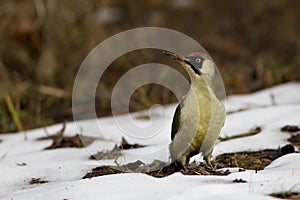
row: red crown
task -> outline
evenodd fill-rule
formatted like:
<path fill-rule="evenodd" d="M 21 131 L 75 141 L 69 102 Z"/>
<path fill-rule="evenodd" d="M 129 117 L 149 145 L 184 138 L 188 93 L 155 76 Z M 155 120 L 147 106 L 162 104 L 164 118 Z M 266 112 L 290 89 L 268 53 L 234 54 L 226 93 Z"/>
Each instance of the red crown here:
<path fill-rule="evenodd" d="M 203 52 L 193 52 L 187 55 L 189 57 L 200 56 L 208 58 L 209 58 L 211 57 L 207 54 Z"/>

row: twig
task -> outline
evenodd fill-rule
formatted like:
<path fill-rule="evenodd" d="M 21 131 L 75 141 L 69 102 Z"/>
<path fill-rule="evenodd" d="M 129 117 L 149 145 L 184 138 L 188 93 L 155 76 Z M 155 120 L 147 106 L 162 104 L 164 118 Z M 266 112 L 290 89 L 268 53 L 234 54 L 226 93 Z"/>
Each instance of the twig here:
<path fill-rule="evenodd" d="M 270 93 L 271 103 L 272 101 L 272 106 L 278 105 L 277 104 L 276 99 L 274 93 Z"/>
<path fill-rule="evenodd" d="M 233 136 L 225 137 L 219 137 L 220 142 L 221 141 L 225 141 L 233 139 L 241 138 L 242 137 L 246 137 L 250 136 L 255 135 L 261 132 L 261 128 L 260 127 L 256 127 L 252 129 L 245 133 L 238 134 Z"/>
<path fill-rule="evenodd" d="M 46 8 L 45 4 L 43 0 L 34 0 L 33 2 L 34 4 L 37 16 L 36 20 L 36 24 L 39 26 L 43 25 L 45 21 L 46 17 Z"/>
<path fill-rule="evenodd" d="M 66 128 L 66 119 L 63 123 L 63 127 L 62 128 L 57 134 L 59 136 L 63 136 Z"/>
<path fill-rule="evenodd" d="M 69 93 L 61 89 L 56 88 L 43 85 L 41 85 L 37 87 L 39 92 L 43 94 L 45 94 L 57 97 L 58 98 L 65 98 L 69 96 L 70 96 Z"/>
<path fill-rule="evenodd" d="M 47 129 L 45 128 L 47 127 L 43 127 L 44 132 L 46 136 L 50 136 L 50 135 Z"/>
<path fill-rule="evenodd" d="M 18 131 L 24 133 L 24 139 L 27 140 L 27 136 L 25 132 L 24 131 L 23 126 L 21 122 L 17 111 L 14 106 L 10 96 L 9 94 L 5 94 L 4 96 L 6 104 L 7 107 L 14 122 L 16 126 Z"/>
<path fill-rule="evenodd" d="M 13 149 L 16 144 L 15 142 L 6 152 L 5 151 L 3 155 L 2 153 L 2 157 L 1 155 L 0 160 L 5 158 L 9 152 Z"/>
<path fill-rule="evenodd" d="M 61 129 L 56 133 L 54 135 L 55 136 L 64 136 L 64 134 L 66 126 L 66 119 L 63 123 L 63 125 Z M 43 128 L 46 135 L 47 136 L 53 136 L 53 135 L 51 135 L 48 131 L 46 127 Z"/>

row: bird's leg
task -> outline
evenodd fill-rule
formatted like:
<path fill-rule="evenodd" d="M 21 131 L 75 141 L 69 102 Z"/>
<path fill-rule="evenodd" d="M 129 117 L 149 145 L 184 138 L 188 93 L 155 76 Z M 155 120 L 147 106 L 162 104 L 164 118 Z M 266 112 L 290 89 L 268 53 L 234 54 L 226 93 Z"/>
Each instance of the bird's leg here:
<path fill-rule="evenodd" d="M 176 161 L 171 164 L 174 167 L 175 171 L 182 171 L 180 170 L 188 171 L 188 169 L 186 167 L 188 158 L 187 157 L 183 155 L 184 156 L 182 156 L 176 160 Z"/>
<path fill-rule="evenodd" d="M 171 163 L 170 166 L 172 166 L 174 170 L 174 172 L 178 172 L 183 169 L 185 170 L 185 167 L 181 164 L 183 163 L 181 163 L 176 160 L 176 161 Z"/>
<path fill-rule="evenodd" d="M 183 171 L 187 171 L 186 167 L 187 163 L 187 159 L 184 155 L 182 156 L 178 159 L 178 161 L 183 169 L 185 170 Z"/>
<path fill-rule="evenodd" d="M 217 169 L 212 165 L 211 161 L 212 149 L 208 154 L 204 156 L 204 159 L 207 164 L 209 168 L 215 171 Z"/>

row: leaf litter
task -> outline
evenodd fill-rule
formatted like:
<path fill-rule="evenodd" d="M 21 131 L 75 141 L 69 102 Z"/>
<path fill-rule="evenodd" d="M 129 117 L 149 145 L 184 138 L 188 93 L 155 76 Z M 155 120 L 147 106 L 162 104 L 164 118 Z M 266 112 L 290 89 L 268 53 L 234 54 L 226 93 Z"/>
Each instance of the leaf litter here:
<path fill-rule="evenodd" d="M 32 178 L 29 182 L 30 185 L 38 184 L 42 184 L 50 182 L 41 178 Z"/>
<path fill-rule="evenodd" d="M 62 129 L 57 132 L 53 134 L 49 134 L 45 128 L 45 131 L 47 136 L 38 138 L 37 140 L 47 140 L 52 139 L 53 141 L 51 145 L 43 149 L 45 150 L 61 148 L 83 148 L 89 145 L 95 141 L 101 139 L 101 138 L 92 137 L 80 135 L 81 134 L 76 134 L 73 136 L 68 136 L 64 135 L 65 130 L 66 126 L 66 122 L 64 122 L 63 125 Z"/>
<path fill-rule="evenodd" d="M 278 158 L 284 155 L 295 152 L 294 146 L 289 144 L 275 150 L 273 149 L 268 149 L 257 151 L 252 151 L 254 152 L 249 151 L 232 153 L 228 153 L 222 154 L 216 157 L 215 162 L 217 164 L 217 168 L 237 167 L 240 168 L 251 170 L 262 170 L 267 166 L 273 161 Z"/>
<path fill-rule="evenodd" d="M 95 160 L 100 160 L 115 159 L 122 155 L 122 150 L 135 149 L 145 147 L 145 145 L 143 145 L 136 143 L 132 144 L 128 143 L 128 142 L 123 136 L 121 142 L 122 143 L 118 146 L 119 145 L 115 145 L 113 149 L 109 151 L 110 150 L 105 150 L 97 152 L 97 153 L 90 156 L 90 159 Z"/>
<path fill-rule="evenodd" d="M 300 193 L 298 192 L 284 192 L 280 193 L 274 193 L 269 195 L 271 196 L 282 199 L 298 200 L 300 199 Z"/>
<path fill-rule="evenodd" d="M 154 177 L 158 177 L 159 178 L 168 176 L 176 172 L 179 172 L 185 175 L 227 175 L 231 173 L 227 170 L 215 170 L 210 168 L 204 163 L 199 163 L 193 162 L 184 167 L 180 168 L 177 166 L 163 162 L 155 159 L 151 164 L 146 164 L 138 160 L 138 161 L 122 165 L 112 166 L 102 166 L 94 168 L 91 172 L 87 173 L 83 178 L 89 178 L 111 174 L 128 173 L 144 173 Z M 242 172 L 243 169 L 252 170 L 262 170 L 274 160 L 286 154 L 295 152 L 294 146 L 289 144 L 277 149 L 268 149 L 252 152 L 244 151 L 246 152 L 227 153 L 217 156 L 213 162 L 214 162 L 216 169 L 235 167 L 240 168 Z M 65 122 L 62 129 L 55 134 L 44 137 L 38 138 L 38 140 L 52 139 L 53 143 L 44 149 L 51 149 L 69 147 L 81 148 L 90 144 L 98 138 L 88 137 L 77 134 L 73 136 L 64 136 L 65 126 Z M 131 144 L 123 137 L 119 146 L 116 145 L 112 150 L 104 150 L 90 156 L 90 159 L 102 160 L 109 159 L 115 159 L 122 155 L 122 150 L 141 148 L 146 146 L 137 143 Z M 256 127 L 246 132 L 233 137 L 222 138 L 222 141 L 244 137 L 257 134 L 261 132 L 261 127 Z M 281 131 L 294 133 L 298 131 L 300 127 L 288 125 L 281 128 Z M 299 144 L 300 134 L 292 135 L 292 137 L 288 140 L 297 147 Z"/>
<path fill-rule="evenodd" d="M 295 125 L 285 125 L 287 126 L 283 126 L 281 129 L 282 132 L 288 132 L 292 134 L 290 138 L 288 138 L 288 141 L 295 146 L 299 147 L 300 149 L 300 131 L 299 133 L 300 129 L 299 126 Z M 296 133 L 298 134 L 295 134 Z"/>
<path fill-rule="evenodd" d="M 213 162 L 218 170 L 210 169 L 203 161 L 199 164 L 195 162 L 189 164 L 183 168 L 179 168 L 173 164 L 169 164 L 158 160 L 154 160 L 151 164 L 146 164 L 140 161 L 139 160 L 135 162 L 122 165 L 112 166 L 102 166 L 94 168 L 92 172 L 88 172 L 83 178 L 91 178 L 104 175 L 124 173 L 144 173 L 154 177 L 160 178 L 168 176 L 176 172 L 179 172 L 185 175 L 226 175 L 230 174 L 229 170 L 222 170 L 222 168 L 227 168 L 236 167 L 241 169 L 238 171 L 251 170 L 261 170 L 263 169 L 276 159 L 284 155 L 295 152 L 295 148 L 289 144 L 277 149 L 268 149 L 257 151 L 251 152 L 247 152 L 227 153 L 217 156 Z"/>

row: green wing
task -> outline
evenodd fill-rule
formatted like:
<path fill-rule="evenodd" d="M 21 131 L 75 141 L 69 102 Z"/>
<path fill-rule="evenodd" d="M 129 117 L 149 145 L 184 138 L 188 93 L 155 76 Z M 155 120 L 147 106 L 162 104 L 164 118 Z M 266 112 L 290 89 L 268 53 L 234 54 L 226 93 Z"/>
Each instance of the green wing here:
<path fill-rule="evenodd" d="M 172 124 L 171 137 L 172 142 L 174 138 L 179 129 L 180 125 L 180 118 L 181 106 L 181 102 L 177 107 L 174 114 Z"/>

